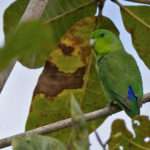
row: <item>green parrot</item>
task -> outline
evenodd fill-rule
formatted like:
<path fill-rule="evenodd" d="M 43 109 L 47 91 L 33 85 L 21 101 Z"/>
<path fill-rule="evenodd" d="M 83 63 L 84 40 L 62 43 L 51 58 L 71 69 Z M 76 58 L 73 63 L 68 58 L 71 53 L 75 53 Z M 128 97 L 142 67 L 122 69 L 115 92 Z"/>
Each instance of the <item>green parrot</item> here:
<path fill-rule="evenodd" d="M 107 97 L 110 101 L 110 103 L 117 104 L 118 107 L 122 109 L 131 117 L 133 117 L 140 114 L 140 103 L 141 99 L 143 96 L 143 88 L 141 76 L 139 69 L 133 57 L 127 53 L 125 51 L 121 42 L 117 36 L 115 34 L 108 30 L 102 29 L 97 29 L 96 31 L 92 32 L 91 37 L 91 41 L 90 41 L 93 47 L 95 56 L 96 58 L 96 68 L 98 75 L 100 78 L 101 84 Z"/>

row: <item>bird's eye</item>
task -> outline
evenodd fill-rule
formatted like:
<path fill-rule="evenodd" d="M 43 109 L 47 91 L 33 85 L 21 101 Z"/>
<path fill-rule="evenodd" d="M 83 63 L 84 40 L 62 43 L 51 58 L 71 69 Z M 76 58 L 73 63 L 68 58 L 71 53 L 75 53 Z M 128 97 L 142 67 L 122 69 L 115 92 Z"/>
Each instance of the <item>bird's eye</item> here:
<path fill-rule="evenodd" d="M 100 36 L 100 37 L 104 37 L 105 35 L 105 33 L 101 33 Z"/>

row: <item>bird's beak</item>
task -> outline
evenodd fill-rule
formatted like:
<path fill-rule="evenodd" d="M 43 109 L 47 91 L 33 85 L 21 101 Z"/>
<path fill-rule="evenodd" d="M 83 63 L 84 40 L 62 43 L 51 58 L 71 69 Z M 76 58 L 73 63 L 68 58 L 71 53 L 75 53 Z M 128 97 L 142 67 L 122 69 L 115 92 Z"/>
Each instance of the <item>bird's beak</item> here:
<path fill-rule="evenodd" d="M 95 44 L 95 39 L 90 39 L 89 43 L 91 47 L 92 46 Z"/>

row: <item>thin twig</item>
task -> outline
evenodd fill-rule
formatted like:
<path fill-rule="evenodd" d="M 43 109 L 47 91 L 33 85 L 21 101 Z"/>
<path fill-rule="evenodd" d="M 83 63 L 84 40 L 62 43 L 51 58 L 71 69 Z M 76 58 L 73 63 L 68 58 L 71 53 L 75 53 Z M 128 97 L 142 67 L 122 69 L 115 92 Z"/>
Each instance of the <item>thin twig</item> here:
<path fill-rule="evenodd" d="M 51 123 L 47 125 L 37 128 L 34 129 L 26 132 L 24 133 L 19 134 L 8 137 L 0 140 L 0 148 L 3 148 L 11 145 L 11 142 L 13 138 L 19 137 L 26 136 L 34 134 L 45 134 L 55 132 L 61 129 L 72 127 L 72 119 L 70 118 L 63 120 L 55 122 L 56 123 Z M 84 114 L 84 116 L 87 122 L 88 121 L 94 120 L 103 116 L 107 116 L 119 111 L 117 107 L 113 106 L 109 106 L 111 105 L 107 106 L 101 109 L 91 112 Z M 149 102 L 150 102 L 150 93 L 148 93 L 144 95 L 143 100 L 142 99 L 143 104 Z"/>
<path fill-rule="evenodd" d="M 144 94 L 142 102 L 141 100 L 141 105 L 146 103 L 149 102 L 150 102 L 150 92 L 145 94 Z"/>
<path fill-rule="evenodd" d="M 125 1 L 135 2 L 139 3 L 146 4 L 150 5 L 150 0 L 127 0 Z"/>
<path fill-rule="evenodd" d="M 11 142 L 13 138 L 19 137 L 26 136 L 34 134 L 45 134 L 55 132 L 61 129 L 68 128 L 72 126 L 72 120 L 71 118 L 67 118 L 69 119 L 65 119 L 60 121 L 54 122 L 56 123 L 51 123 L 47 125 L 31 130 L 24 133 L 19 134 L 8 137 L 0 140 L 0 148 L 3 148 L 11 145 Z M 116 112 L 118 110 L 114 107 L 106 106 L 108 107 L 103 108 L 99 110 L 94 111 L 89 113 L 84 114 L 86 121 L 90 121 L 98 118 L 101 116 L 107 116 L 111 114 Z"/>
<path fill-rule="evenodd" d="M 97 139 L 97 140 L 103 149 L 104 150 L 106 150 L 106 144 L 103 143 L 97 131 L 94 132 Z"/>
<path fill-rule="evenodd" d="M 150 29 L 150 25 L 148 24 L 143 20 L 131 11 L 126 7 L 125 7 L 117 0 L 111 0 L 114 2 L 124 11 L 138 22 L 147 28 Z"/>

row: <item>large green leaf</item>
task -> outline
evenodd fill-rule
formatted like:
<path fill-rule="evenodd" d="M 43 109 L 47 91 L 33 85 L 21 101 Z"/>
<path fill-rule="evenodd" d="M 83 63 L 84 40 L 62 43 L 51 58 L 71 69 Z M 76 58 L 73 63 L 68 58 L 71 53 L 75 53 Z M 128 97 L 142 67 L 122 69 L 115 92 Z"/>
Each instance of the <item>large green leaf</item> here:
<path fill-rule="evenodd" d="M 130 15 L 125 11 L 122 10 L 123 20 L 126 27 L 129 32 L 131 33 L 132 37 L 133 43 L 136 49 L 140 56 L 148 67 L 150 67 L 150 16 L 150 7 L 146 6 L 127 6 L 129 7 L 125 7 L 128 9 L 142 20 L 143 23 L 142 23 Z"/>
<path fill-rule="evenodd" d="M 20 25 L 20 27 L 10 36 L 9 36 L 4 47 L 0 49 L 0 70 L 4 69 L 6 67 L 10 64 L 12 60 L 17 59 L 21 61 L 24 64 L 31 67 L 38 67 L 44 64 L 46 59 L 47 59 L 48 55 L 53 48 L 53 42 L 52 33 L 48 26 L 49 25 L 43 25 L 42 23 L 38 22 L 30 22 Z"/>
<path fill-rule="evenodd" d="M 7 8 L 4 15 L 4 30 L 6 38 L 7 40 L 7 35 L 14 32 L 16 30 L 16 26 L 17 26 L 23 13 L 24 13 L 25 9 L 26 8 L 29 1 L 30 0 L 17 0 Z"/>
<path fill-rule="evenodd" d="M 7 41 L 8 37 L 16 31 L 16 28 L 21 17 L 27 5 L 29 0 L 17 0 L 10 6 L 9 6 L 5 12 L 4 17 L 4 27 L 5 37 L 5 41 Z M 6 57 L 7 58 L 2 58 L 0 64 L 0 91 L 2 90 L 4 85 L 7 80 L 8 77 L 11 72 L 16 61 L 16 58 L 12 55 L 14 54 L 9 54 L 11 55 Z M 1 55 L 4 55 L 5 51 L 1 49 L 0 50 Z M 11 52 L 13 53 L 15 51 Z M 16 44 L 15 42 L 14 44 Z M 10 61 L 9 59 L 10 57 Z"/>
<path fill-rule="evenodd" d="M 62 142 L 53 138 L 44 136 L 36 135 L 35 134 L 21 137 L 17 137 L 13 139 L 12 144 L 14 150 L 65 150 L 69 149 L 74 150 L 87 150 L 89 146 L 88 133 L 88 132 L 85 119 L 83 113 L 80 108 L 79 104 L 77 102 L 75 97 L 71 93 L 71 100 L 70 98 L 71 104 L 71 114 L 73 122 L 72 131 L 70 134 L 71 135 L 70 138 L 68 136 L 68 141 L 69 141 L 68 145 L 65 146 Z"/>
<path fill-rule="evenodd" d="M 111 137 L 110 138 L 108 142 L 110 150 L 118 150 L 120 146 L 122 146 L 124 150 L 149 150 L 150 146 L 150 141 L 146 142 L 145 139 L 146 138 L 150 138 L 150 120 L 145 116 L 139 116 L 133 120 L 133 128 L 135 132 L 136 136 L 137 137 L 133 137 L 133 136 L 127 129 L 125 125 L 123 120 L 115 120 L 112 125 Z"/>
<path fill-rule="evenodd" d="M 49 1 L 44 13 L 43 14 L 42 18 L 46 24 L 47 22 L 53 30 L 55 34 L 55 38 L 58 39 L 67 31 L 69 27 L 75 23 L 77 21 L 87 16 L 94 16 L 96 12 L 96 2 L 92 0 L 70 0 L 72 1 L 64 0 L 51 0 Z"/>
<path fill-rule="evenodd" d="M 91 56 L 91 48 L 89 45 L 90 34 L 95 28 L 96 17 L 88 17 L 76 23 L 70 28 L 66 34 L 62 37 L 58 46 L 51 54 L 48 61 L 46 62 L 44 70 L 40 77 L 37 85 L 35 90 L 30 113 L 28 119 L 26 129 L 30 129 L 53 122 L 70 117 L 69 105 L 70 101 L 70 93 L 73 93 L 77 99 L 80 105 L 83 112 L 89 112 L 104 107 L 107 103 L 102 90 L 95 68 L 95 63 Z M 99 27 L 109 29 L 115 32 L 117 32 L 114 26 L 111 21 L 104 17 L 100 18 L 100 22 Z M 65 129 L 55 133 L 51 134 L 60 138 L 65 141 L 67 141 L 66 137 L 68 137 L 69 129 Z M 101 118 L 99 120 L 88 123 L 88 128 L 89 126 L 90 131 L 94 130 L 100 123 Z M 54 56 L 59 55 L 60 60 L 64 60 L 60 63 Z M 76 61 L 72 59 L 66 63 L 69 58 L 73 58 L 76 57 Z M 68 68 L 64 67 L 69 64 Z"/>
<path fill-rule="evenodd" d="M 49 29 L 50 30 L 54 32 L 48 32 L 46 33 L 50 35 L 49 41 L 49 45 L 51 45 L 51 47 L 48 47 L 47 40 L 48 36 L 44 37 L 44 33 L 41 38 L 40 36 L 43 30 L 36 28 L 34 30 L 32 25 L 28 31 L 23 29 L 28 28 L 29 28 L 29 24 L 27 27 L 19 25 L 18 24 L 20 19 L 27 5 L 28 1 L 29 0 L 18 0 L 8 8 L 5 14 L 4 21 L 4 27 L 6 35 L 6 44 L 7 44 L 4 49 L 0 51 L 0 55 L 4 56 L 5 61 L 3 61 L 2 66 L 6 67 L 10 63 L 12 59 L 18 59 L 25 65 L 32 68 L 42 66 L 45 59 L 45 62 L 47 57 L 48 59 L 48 55 L 51 51 L 53 46 L 56 46 L 56 44 L 60 38 L 74 22 L 86 16 L 92 16 L 95 14 L 96 8 L 96 4 L 94 1 L 86 0 L 75 0 L 68 2 L 68 0 L 57 0 L 49 1 L 47 6 L 41 18 L 41 23 L 47 27 L 48 25 Z M 46 40 L 44 47 L 42 41 Z M 79 59 L 74 57 L 74 60 Z"/>
<path fill-rule="evenodd" d="M 33 136 L 20 137 L 13 139 L 12 143 L 13 149 L 14 150 L 67 150 L 67 148 L 65 148 L 64 144 L 57 140 L 53 138 L 44 136 L 36 135 L 31 135 Z"/>

